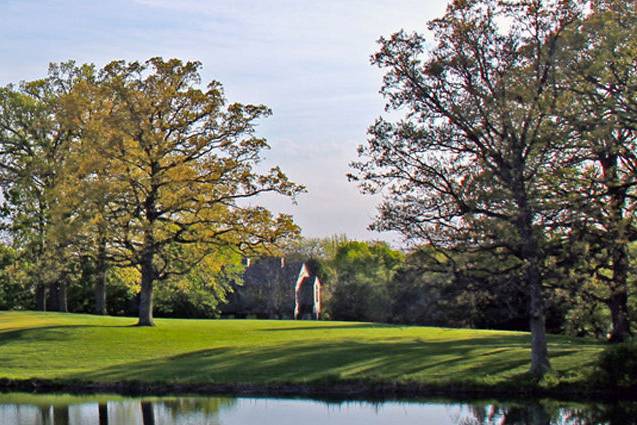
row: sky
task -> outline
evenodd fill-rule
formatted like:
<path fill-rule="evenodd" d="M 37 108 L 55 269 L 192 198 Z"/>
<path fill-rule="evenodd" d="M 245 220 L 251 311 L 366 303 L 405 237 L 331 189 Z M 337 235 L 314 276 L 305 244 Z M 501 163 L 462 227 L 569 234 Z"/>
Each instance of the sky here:
<path fill-rule="evenodd" d="M 382 71 L 370 65 L 369 58 L 377 49 L 376 39 L 401 30 L 425 32 L 427 20 L 442 16 L 447 0 L 101 0 L 0 0 L 0 85 L 44 77 L 49 63 L 69 60 L 101 66 L 115 59 L 144 60 L 156 56 L 201 61 L 203 82 L 217 80 L 223 84 L 226 96 L 230 102 L 265 104 L 273 110 L 272 116 L 258 123 L 257 134 L 268 139 L 271 149 L 265 153 L 265 166 L 279 165 L 293 181 L 305 185 L 308 191 L 293 204 L 286 198 L 268 196 L 259 201 L 273 211 L 292 214 L 305 237 L 324 237 L 342 233 L 351 239 L 384 240 L 399 244 L 401 238 L 397 234 L 372 232 L 366 229 L 375 215 L 379 198 L 360 194 L 356 186 L 347 181 L 348 164 L 357 159 L 356 147 L 366 142 L 366 131 L 375 118 L 383 114 L 384 101 L 380 93 Z"/>

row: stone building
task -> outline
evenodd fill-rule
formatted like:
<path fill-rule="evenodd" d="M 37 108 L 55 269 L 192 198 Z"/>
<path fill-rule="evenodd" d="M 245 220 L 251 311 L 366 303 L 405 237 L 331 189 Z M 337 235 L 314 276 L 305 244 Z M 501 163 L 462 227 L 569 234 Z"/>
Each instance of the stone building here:
<path fill-rule="evenodd" d="M 247 267 L 243 276 L 243 285 L 233 285 L 233 291 L 228 298 L 228 303 L 220 307 L 222 317 L 277 319 L 319 319 L 321 312 L 321 282 L 313 269 L 305 262 L 295 261 L 287 262 L 284 258 L 272 257 L 266 257 L 251 261 L 247 260 Z"/>

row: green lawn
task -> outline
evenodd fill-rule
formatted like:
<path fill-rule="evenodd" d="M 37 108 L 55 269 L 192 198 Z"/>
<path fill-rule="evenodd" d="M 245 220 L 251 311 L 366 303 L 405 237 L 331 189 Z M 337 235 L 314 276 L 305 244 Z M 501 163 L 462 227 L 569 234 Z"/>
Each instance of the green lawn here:
<path fill-rule="evenodd" d="M 16 312 L 0 312 L 0 377 L 19 380 L 32 378 L 100 382 L 131 380 L 153 382 L 205 384 L 213 383 L 224 384 L 248 383 L 256 384 L 352 381 L 439 384 L 513 385 L 523 379 L 529 366 L 529 335 L 525 333 L 421 327 L 409 327 L 347 322 L 158 319 L 155 328 L 135 328 L 135 319 L 52 313 Z M 553 383 L 577 383 L 586 379 L 586 374 L 602 346 L 590 340 L 554 336 L 550 338 L 549 348 L 555 373 L 550 377 Z"/>

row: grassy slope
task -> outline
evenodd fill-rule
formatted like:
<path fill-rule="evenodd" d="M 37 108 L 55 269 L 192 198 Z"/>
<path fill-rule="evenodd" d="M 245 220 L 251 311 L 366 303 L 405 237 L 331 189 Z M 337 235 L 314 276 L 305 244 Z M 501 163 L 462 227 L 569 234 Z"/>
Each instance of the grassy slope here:
<path fill-rule="evenodd" d="M 465 383 L 488 385 L 512 384 L 523 377 L 529 365 L 529 334 L 522 333 L 418 327 L 405 327 L 346 322 L 240 321 L 183 320 L 159 319 L 155 328 L 134 328 L 135 319 L 49 313 L 1 312 L 0 317 L 0 378 L 19 379 L 33 378 L 111 382 L 126 380 L 178 383 L 308 383 L 316 381 L 360 380 L 378 382 L 416 382 L 428 384 Z M 601 346 L 590 340 L 551 336 L 549 348 L 555 373 L 552 380 L 563 382 L 581 382 Z"/>

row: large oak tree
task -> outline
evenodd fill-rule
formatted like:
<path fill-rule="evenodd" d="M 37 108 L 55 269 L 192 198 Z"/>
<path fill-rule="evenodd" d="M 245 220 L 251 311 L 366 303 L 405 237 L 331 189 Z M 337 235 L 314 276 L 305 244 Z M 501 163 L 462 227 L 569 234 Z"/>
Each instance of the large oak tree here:
<path fill-rule="evenodd" d="M 227 103 L 219 83 L 213 81 L 204 89 L 200 88 L 199 63 L 153 58 L 144 63 L 116 61 L 106 65 L 93 85 L 77 88 L 100 105 L 84 125 L 96 136 L 92 138 L 103 161 L 98 169 L 102 181 L 113 181 L 115 194 L 109 196 L 110 209 L 117 211 L 118 232 L 112 232 L 110 242 L 113 258 L 121 264 L 137 267 L 141 273 L 141 288 L 139 308 L 139 325 L 153 325 L 153 286 L 158 282 L 186 273 L 218 249 L 232 247 L 244 252 L 270 246 L 282 239 L 296 234 L 298 230 L 288 215 L 274 216 L 266 209 L 252 205 L 254 198 L 265 192 L 275 192 L 288 196 L 296 195 L 302 188 L 288 180 L 277 166 L 263 173 L 257 170 L 262 151 L 268 147 L 266 140 L 254 135 L 255 121 L 271 113 L 265 106 Z"/>
<path fill-rule="evenodd" d="M 552 203 L 546 196 L 548 164 L 554 169 L 561 166 L 560 143 L 564 138 L 553 117 L 559 94 L 555 84 L 556 49 L 564 31 L 578 19 L 579 8 L 574 2 L 529 0 L 514 2 L 491 0 L 455 0 L 449 5 L 445 15 L 429 24 L 436 44 L 428 44 L 422 35 L 401 32 L 380 40 L 381 48 L 372 61 L 386 71 L 382 92 L 388 100 L 388 109 L 404 114 L 404 119 L 393 122 L 379 118 L 370 129 L 369 143 L 359 149 L 361 160 L 354 164 L 354 177 L 365 192 L 384 192 L 384 199 L 374 229 L 399 231 L 408 238 L 448 249 L 458 248 L 480 250 L 505 258 L 515 257 L 521 287 L 528 293 L 530 327 L 532 334 L 531 374 L 539 378 L 550 369 L 546 338 L 542 267 L 545 257 L 546 233 L 554 216 Z"/>

